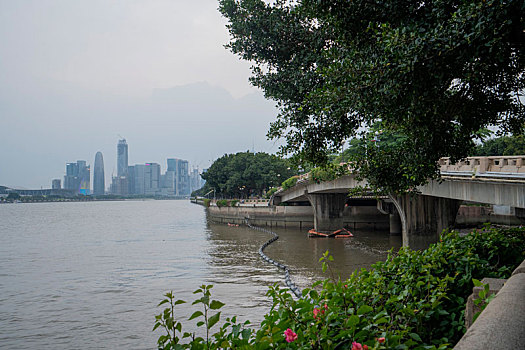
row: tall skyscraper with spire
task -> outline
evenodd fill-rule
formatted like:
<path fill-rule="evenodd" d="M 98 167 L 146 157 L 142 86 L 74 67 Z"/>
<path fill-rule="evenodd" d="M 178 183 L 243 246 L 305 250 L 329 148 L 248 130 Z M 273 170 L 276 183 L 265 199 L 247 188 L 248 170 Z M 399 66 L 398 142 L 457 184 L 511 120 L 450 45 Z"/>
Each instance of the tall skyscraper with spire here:
<path fill-rule="evenodd" d="M 126 139 L 121 139 L 118 141 L 117 150 L 117 176 L 119 177 L 123 176 L 127 176 L 128 168 L 128 145 L 126 141 Z"/>
<path fill-rule="evenodd" d="M 128 181 L 129 177 L 128 170 L 128 145 L 125 139 L 123 138 L 118 141 L 117 148 L 117 176 L 112 178 L 112 183 L 110 187 L 110 192 L 114 194 L 121 195 L 128 195 Z"/>
<path fill-rule="evenodd" d="M 93 189 L 93 195 L 104 195 L 105 191 L 105 184 L 104 169 L 103 156 L 100 151 L 96 153 L 94 165 Z"/>

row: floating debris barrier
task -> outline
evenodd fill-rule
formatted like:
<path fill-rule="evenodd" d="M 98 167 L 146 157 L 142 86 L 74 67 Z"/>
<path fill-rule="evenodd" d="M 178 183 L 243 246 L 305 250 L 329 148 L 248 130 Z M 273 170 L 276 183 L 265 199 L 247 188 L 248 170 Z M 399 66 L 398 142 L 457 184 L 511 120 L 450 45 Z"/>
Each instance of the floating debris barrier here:
<path fill-rule="evenodd" d="M 276 261 L 270 258 L 264 253 L 264 249 L 271 244 L 279 239 L 279 236 L 274 232 L 270 230 L 260 227 L 249 224 L 249 218 L 245 218 L 245 222 L 248 227 L 252 229 L 267 233 L 273 235 L 273 237 L 262 245 L 259 249 L 258 253 L 263 259 L 277 267 L 285 272 L 285 278 L 284 280 L 286 285 L 294 294 L 298 298 L 302 298 L 302 293 L 300 289 L 293 283 L 290 277 L 290 270 L 287 266 Z"/>

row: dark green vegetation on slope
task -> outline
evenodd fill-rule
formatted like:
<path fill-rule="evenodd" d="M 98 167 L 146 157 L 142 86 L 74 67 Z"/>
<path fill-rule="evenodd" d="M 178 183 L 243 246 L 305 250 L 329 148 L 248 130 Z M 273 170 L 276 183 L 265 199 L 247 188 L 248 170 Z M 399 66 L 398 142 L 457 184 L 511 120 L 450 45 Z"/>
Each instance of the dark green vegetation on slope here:
<path fill-rule="evenodd" d="M 373 148 L 354 164 L 373 187 L 393 192 L 411 189 L 439 175 L 436 164 L 439 157 L 450 156 L 453 161 L 469 155 L 481 129 L 494 124 L 517 135 L 524 131 L 525 109 L 519 98 L 525 87 L 525 35 L 524 29 L 525 4 L 522 0 L 410 1 L 358 0 L 354 1 L 282 0 L 268 3 L 262 0 L 220 0 L 220 11 L 227 18 L 231 39 L 229 46 L 232 52 L 253 63 L 251 82 L 264 91 L 266 97 L 277 101 L 280 111 L 268 134 L 272 138 L 283 137 L 286 141 L 282 151 L 317 164 L 327 162 L 329 154 L 340 151 L 342 142 L 359 135 L 362 126 L 367 130 L 378 121 L 382 121 L 384 131 L 404 136 L 402 141 L 389 148 Z"/>
<path fill-rule="evenodd" d="M 235 317 L 220 325 L 220 310 L 224 304 L 211 299 L 210 286 L 203 286 L 195 292 L 201 296 L 194 303 L 199 307 L 192 317 L 203 330 L 202 334 L 196 335 L 184 332 L 182 323 L 174 317 L 174 308 L 178 302 L 170 292 L 161 304 L 173 304 L 156 317 L 156 327 L 165 328 L 165 334 L 159 338 L 159 349 L 216 349 L 220 348 L 255 349 L 348 349 L 356 342 L 374 349 L 442 349 L 451 348 L 465 332 L 464 315 L 466 300 L 473 287 L 473 280 L 485 277 L 508 278 L 515 267 L 525 258 L 525 228 L 500 229 L 488 227 L 463 237 L 455 232 L 442 234 L 442 240 L 422 252 L 403 248 L 397 253 L 390 253 L 386 261 L 377 263 L 367 270 L 356 271 L 347 281 L 341 281 L 331 274 L 330 267 L 331 258 L 327 253 L 322 257 L 323 270 L 330 272 L 330 278 L 314 284 L 312 288 L 303 290 L 303 299 L 295 300 L 288 290 L 275 286 L 271 287 L 267 294 L 273 301 L 271 310 L 266 314 L 261 325 L 251 329 L 249 323 L 239 323 Z M 296 335 L 296 339 L 288 343 L 283 333 L 289 329 Z"/>

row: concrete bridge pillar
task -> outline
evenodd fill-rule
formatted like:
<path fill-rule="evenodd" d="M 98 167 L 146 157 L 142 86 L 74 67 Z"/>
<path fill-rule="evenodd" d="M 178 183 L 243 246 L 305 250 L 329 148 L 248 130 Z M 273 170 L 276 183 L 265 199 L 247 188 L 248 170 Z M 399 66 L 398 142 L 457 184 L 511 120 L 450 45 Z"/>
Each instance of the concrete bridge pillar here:
<path fill-rule="evenodd" d="M 343 228 L 343 211 L 344 211 L 347 198 L 347 194 L 343 193 L 323 193 L 321 194 L 308 194 L 306 195 L 313 208 L 314 214 L 314 229 L 319 232 L 331 232 Z"/>
<path fill-rule="evenodd" d="M 390 196 L 398 211 L 401 221 L 402 226 L 403 246 L 415 249 L 423 249 L 427 248 L 429 244 L 437 242 L 439 238 L 439 234 L 445 229 L 451 227 L 454 223 L 460 205 L 462 201 L 454 199 L 443 198 L 428 196 L 417 194 L 406 194 L 399 196 Z"/>
<path fill-rule="evenodd" d="M 397 211 L 395 213 L 389 214 L 390 234 L 398 236 L 402 234 L 402 224 L 401 219 Z"/>

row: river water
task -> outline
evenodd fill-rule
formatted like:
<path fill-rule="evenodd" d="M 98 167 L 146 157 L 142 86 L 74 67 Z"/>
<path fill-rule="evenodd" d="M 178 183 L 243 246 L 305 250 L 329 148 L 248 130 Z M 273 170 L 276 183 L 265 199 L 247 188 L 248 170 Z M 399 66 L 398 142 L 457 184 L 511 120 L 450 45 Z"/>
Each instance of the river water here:
<path fill-rule="evenodd" d="M 202 284 L 213 284 L 212 297 L 227 304 L 222 313 L 226 316 L 238 315 L 240 319 L 259 323 L 271 304 L 265 294 L 270 284 L 277 283 L 283 284 L 283 272 L 265 262 L 257 254 L 259 246 L 269 239 L 269 235 L 243 226 L 235 227 L 213 223 L 208 219 L 204 208 L 185 201 L 135 201 L 7 204 L 0 207 L 0 348 L 63 349 L 79 348 L 86 349 L 154 349 L 161 331 L 152 332 L 155 314 L 161 312 L 157 305 L 166 291 L 173 290 L 177 299 L 192 301 L 197 297 L 191 293 Z M 354 270 L 386 258 L 387 249 L 401 246 L 401 237 L 391 237 L 385 232 L 360 232 L 352 239 L 308 239 L 304 230 L 276 230 L 281 238 L 264 251 L 268 256 L 289 266 L 294 283 L 301 288 L 308 286 L 316 279 L 324 278 L 318 259 L 327 248 L 335 258 L 334 269 L 343 279 Z M 189 303 L 180 306 L 176 314 L 185 319 L 193 310 Z M 187 331 L 200 331 L 193 326 L 195 321 L 184 321 Z"/>

